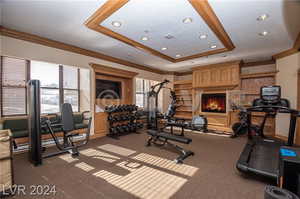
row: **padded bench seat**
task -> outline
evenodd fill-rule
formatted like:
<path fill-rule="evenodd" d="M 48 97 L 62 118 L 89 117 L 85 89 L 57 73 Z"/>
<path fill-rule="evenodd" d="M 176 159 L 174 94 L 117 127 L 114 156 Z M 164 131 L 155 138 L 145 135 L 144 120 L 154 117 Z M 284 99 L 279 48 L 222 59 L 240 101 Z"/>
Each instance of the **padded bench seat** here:
<path fill-rule="evenodd" d="M 182 163 L 184 159 L 185 159 L 190 156 L 192 156 L 195 154 L 191 151 L 187 151 L 180 147 L 172 143 L 171 143 L 167 141 L 172 141 L 188 144 L 192 142 L 192 139 L 185 137 L 172 134 L 160 131 L 154 130 L 148 130 L 147 132 L 149 135 L 150 136 L 147 142 L 146 146 L 151 146 L 151 143 L 156 144 L 154 145 L 161 146 L 167 144 L 171 146 L 181 153 L 181 155 L 177 158 L 174 161 L 177 163 Z"/>
<path fill-rule="evenodd" d="M 29 132 L 28 131 L 28 122 L 27 118 L 19 118 L 13 119 L 15 118 L 11 118 L 4 120 L 3 127 L 5 129 L 10 129 L 12 133 L 13 138 L 15 139 L 28 137 Z M 75 128 L 76 130 L 88 128 L 88 125 L 83 122 L 83 118 L 82 114 L 74 114 L 74 118 Z M 52 117 L 48 118 L 53 122 L 57 119 L 59 123 L 60 121 L 60 116 L 59 116 L 56 118 L 52 116 Z M 63 130 L 59 127 L 54 127 L 53 130 L 55 132 L 60 132 Z M 44 135 L 49 134 L 48 130 L 46 129 L 42 129 L 41 133 Z"/>
<path fill-rule="evenodd" d="M 163 138 L 174 141 L 186 144 L 190 144 L 188 143 L 192 142 L 192 139 L 186 137 L 174 135 L 174 134 L 167 133 L 163 132 L 159 132 L 155 130 L 149 130 L 147 131 L 149 135 L 154 136 L 160 137 Z"/>

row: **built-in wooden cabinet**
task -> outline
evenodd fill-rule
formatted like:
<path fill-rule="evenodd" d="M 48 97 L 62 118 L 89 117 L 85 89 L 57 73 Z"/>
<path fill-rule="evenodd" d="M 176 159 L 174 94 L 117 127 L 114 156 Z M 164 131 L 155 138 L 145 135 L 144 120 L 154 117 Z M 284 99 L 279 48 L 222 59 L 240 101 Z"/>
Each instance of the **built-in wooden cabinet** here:
<path fill-rule="evenodd" d="M 108 132 L 108 125 L 107 118 L 108 114 L 104 112 L 105 106 L 108 105 L 134 104 L 133 99 L 133 82 L 134 78 L 138 73 L 133 72 L 104 66 L 96 64 L 90 64 L 94 70 L 94 78 L 95 76 L 94 82 L 97 79 L 115 81 L 121 83 L 121 99 L 99 99 L 95 98 L 94 124 L 94 137 L 98 137 L 105 136 Z"/>
<path fill-rule="evenodd" d="M 206 66 L 204 66 L 193 68 L 193 88 L 208 88 L 221 87 L 219 86 L 225 87 L 238 86 L 240 82 L 240 62 L 229 62 L 227 63 L 217 64 Z"/>

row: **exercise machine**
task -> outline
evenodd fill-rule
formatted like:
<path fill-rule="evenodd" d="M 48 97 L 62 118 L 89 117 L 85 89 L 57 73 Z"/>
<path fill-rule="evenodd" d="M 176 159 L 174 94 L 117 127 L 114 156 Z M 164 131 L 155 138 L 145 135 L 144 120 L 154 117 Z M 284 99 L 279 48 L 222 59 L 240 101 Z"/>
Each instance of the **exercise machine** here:
<path fill-rule="evenodd" d="M 74 143 L 74 136 L 77 136 L 78 134 L 74 132 L 75 128 L 72 108 L 71 104 L 66 103 L 61 105 L 61 121 L 62 122 L 58 123 L 49 119 L 45 119 L 41 120 L 40 107 L 40 84 L 39 80 L 30 80 L 27 84 L 27 101 L 29 136 L 29 161 L 33 163 L 36 166 L 41 165 L 43 158 L 46 158 L 69 152 L 73 155 L 79 155 L 78 148 L 88 143 L 90 135 L 91 117 L 84 118 L 88 123 L 88 127 L 85 133 L 85 138 L 79 142 Z M 49 153 L 48 154 L 44 153 L 46 149 L 42 144 L 42 140 L 41 135 L 42 128 L 47 129 L 49 133 L 53 139 L 58 150 L 57 152 Z M 63 141 L 62 144 L 60 140 L 57 136 L 53 128 L 60 128 L 63 133 Z"/>
<path fill-rule="evenodd" d="M 240 121 L 233 124 L 232 127 L 233 135 L 232 133 L 231 138 L 235 138 L 239 136 L 244 135 L 248 132 L 248 128 L 247 113 L 246 109 L 243 107 L 237 106 L 232 108 L 234 109 L 232 110 L 237 111 L 238 109 L 239 113 L 238 112 L 239 119 Z M 258 135 L 263 129 L 265 125 L 265 123 L 270 114 L 265 114 L 263 120 L 260 125 L 251 124 L 250 128 L 249 126 L 252 135 Z"/>
<path fill-rule="evenodd" d="M 164 86 L 170 82 L 170 81 L 166 79 L 164 81 L 152 86 L 150 92 L 148 92 L 148 113 L 147 124 L 147 128 L 150 129 L 157 130 L 158 128 L 158 119 L 161 118 L 163 118 L 159 115 L 158 106 L 158 96 L 162 88 L 164 88 Z"/>
<path fill-rule="evenodd" d="M 278 180 L 279 173 L 278 169 L 279 161 L 279 152 L 281 146 L 292 146 L 294 141 L 294 137 L 297 117 L 299 117 L 299 111 L 290 108 L 289 100 L 281 98 L 281 90 L 280 86 L 267 86 L 261 88 L 260 94 L 260 98 L 253 101 L 253 106 L 246 109 L 247 113 L 248 141 L 244 148 L 236 165 L 237 169 L 242 172 L 252 174 L 263 177 L 273 180 Z M 263 125 L 258 135 L 253 135 L 251 132 L 251 112 L 262 112 L 266 114 L 266 117 L 270 115 L 274 116 L 278 113 L 290 114 L 290 119 L 288 139 L 287 143 L 277 139 L 273 138 L 269 138 L 264 135 Z"/>
<path fill-rule="evenodd" d="M 148 130 L 147 132 L 149 136 L 146 146 L 151 146 L 151 144 L 153 144 L 157 146 L 161 146 L 168 145 L 172 147 L 178 151 L 181 155 L 173 161 L 175 161 L 175 163 L 183 163 L 183 160 L 190 156 L 194 155 L 193 151 L 185 150 L 177 145 L 174 144 L 168 141 L 173 141 L 185 144 L 190 144 L 192 141 L 192 139 L 186 137 L 175 135 L 169 134 L 171 133 L 162 132 L 154 130 Z"/>

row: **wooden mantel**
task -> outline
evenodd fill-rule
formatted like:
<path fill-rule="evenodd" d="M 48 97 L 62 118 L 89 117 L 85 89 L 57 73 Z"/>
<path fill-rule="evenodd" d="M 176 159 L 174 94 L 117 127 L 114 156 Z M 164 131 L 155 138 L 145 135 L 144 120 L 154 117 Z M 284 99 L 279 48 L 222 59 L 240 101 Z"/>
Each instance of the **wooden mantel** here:
<path fill-rule="evenodd" d="M 102 65 L 93 63 L 89 63 L 89 65 L 93 68 L 95 73 L 105 75 L 113 76 L 115 77 L 128 78 L 130 79 L 135 77 L 138 73 L 125 70 L 116 68 L 114 68 Z"/>
<path fill-rule="evenodd" d="M 215 88 L 217 89 L 221 87 L 234 87 L 239 85 L 240 83 L 240 67 L 241 61 L 235 61 L 231 62 L 228 62 L 222 63 L 203 66 L 193 68 L 193 88 Z"/>

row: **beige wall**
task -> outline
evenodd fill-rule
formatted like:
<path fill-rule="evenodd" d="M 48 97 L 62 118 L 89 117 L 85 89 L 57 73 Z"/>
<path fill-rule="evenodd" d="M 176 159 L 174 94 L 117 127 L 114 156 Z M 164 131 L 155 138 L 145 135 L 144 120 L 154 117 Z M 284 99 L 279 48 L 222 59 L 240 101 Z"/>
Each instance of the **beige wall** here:
<path fill-rule="evenodd" d="M 282 98 L 286 98 L 290 101 L 291 105 L 291 108 L 297 108 L 297 87 L 298 89 L 297 81 L 297 77 L 298 71 L 300 67 L 300 53 L 298 53 L 276 60 L 276 69 L 279 71 L 276 76 L 276 84 L 281 86 Z M 286 136 L 288 135 L 289 121 L 289 115 L 287 114 L 279 114 L 276 118 L 276 133 L 277 135 Z"/>

